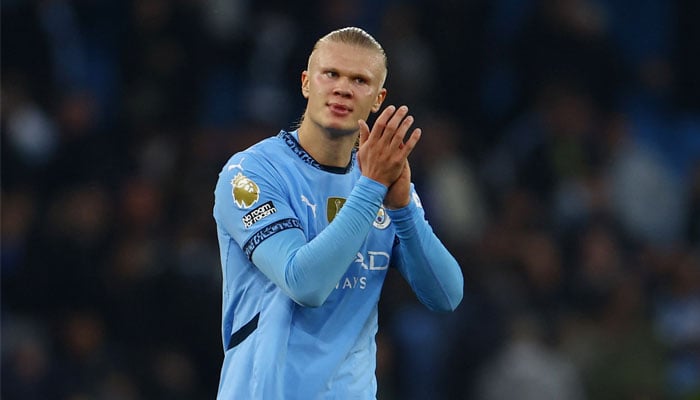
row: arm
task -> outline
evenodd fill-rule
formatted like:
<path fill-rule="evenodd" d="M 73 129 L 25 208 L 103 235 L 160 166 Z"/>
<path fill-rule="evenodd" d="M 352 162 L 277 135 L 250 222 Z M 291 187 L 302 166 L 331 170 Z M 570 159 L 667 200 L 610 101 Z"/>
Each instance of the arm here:
<path fill-rule="evenodd" d="M 453 311 L 463 298 L 463 278 L 459 264 L 435 235 L 415 201 L 411 201 L 412 186 L 411 181 L 411 169 L 407 158 L 396 180 L 390 185 L 384 201 L 388 214 L 395 226 L 399 242 L 393 253 L 394 264 L 408 282 L 420 301 L 430 309 L 436 311 Z M 422 131 L 416 128 L 409 140 L 418 139 Z"/>
<path fill-rule="evenodd" d="M 383 185 L 366 177 L 361 177 L 339 213 L 327 228 L 322 231 L 313 239 L 307 243 L 304 234 L 298 229 L 285 230 L 274 235 L 260 244 L 252 254 L 252 261 L 264 274 L 276 284 L 296 302 L 304 306 L 316 307 L 323 304 L 356 256 L 369 231 L 376 216 L 387 188 Z"/>
<path fill-rule="evenodd" d="M 406 207 L 394 210 L 386 210 L 395 225 L 399 242 L 394 252 L 395 265 L 408 282 L 420 301 L 430 309 L 434 311 L 454 311 L 461 301 L 463 294 L 463 277 L 460 266 L 434 233 L 415 203 L 411 201 Z"/>

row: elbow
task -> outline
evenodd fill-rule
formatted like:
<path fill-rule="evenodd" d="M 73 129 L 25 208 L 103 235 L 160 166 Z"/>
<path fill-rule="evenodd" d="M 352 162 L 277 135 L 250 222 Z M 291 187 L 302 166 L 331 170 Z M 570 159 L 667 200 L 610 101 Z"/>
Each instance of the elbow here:
<path fill-rule="evenodd" d="M 444 296 L 438 301 L 426 305 L 431 311 L 447 313 L 455 311 L 463 299 L 463 279 L 459 279 L 459 280 L 448 286 L 444 292 Z"/>
<path fill-rule="evenodd" d="M 450 296 L 446 298 L 442 301 L 437 303 L 428 305 L 428 307 L 431 311 L 443 313 L 454 312 L 461 302 L 462 298 L 462 294 L 461 291 L 458 295 Z"/>
<path fill-rule="evenodd" d="M 446 312 L 454 312 L 461 302 L 463 298 L 463 288 L 460 284 L 460 287 L 452 295 L 448 297 L 448 307 L 443 311 Z"/>
<path fill-rule="evenodd" d="M 460 279 L 457 280 L 451 289 L 448 296 L 448 300 L 449 308 L 445 311 L 454 312 L 461 302 L 463 298 L 464 286 L 463 278 L 460 273 Z"/>
<path fill-rule="evenodd" d="M 289 294 L 292 299 L 298 304 L 303 307 L 313 308 L 317 308 L 324 304 L 329 294 L 324 294 L 317 290 L 315 291 L 298 291 Z"/>
<path fill-rule="evenodd" d="M 285 279 L 283 289 L 286 293 L 294 302 L 303 307 L 316 308 L 324 304 L 331 292 L 325 285 L 317 283 L 313 283 L 303 274 L 301 274 L 299 268 L 288 268 L 285 272 Z"/>

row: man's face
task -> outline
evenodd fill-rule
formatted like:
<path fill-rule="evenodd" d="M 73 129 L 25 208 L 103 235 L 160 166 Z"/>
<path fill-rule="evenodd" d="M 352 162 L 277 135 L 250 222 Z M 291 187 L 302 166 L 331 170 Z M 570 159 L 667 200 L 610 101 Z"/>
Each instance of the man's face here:
<path fill-rule="evenodd" d="M 337 42 L 322 42 L 310 57 L 308 70 L 302 72 L 302 93 L 308 101 L 305 117 L 322 128 L 338 133 L 347 134 L 356 132 L 359 128 L 357 121 L 368 117 L 369 113 L 378 111 L 386 95 L 386 90 L 382 87 L 386 73 L 383 56 L 375 50 Z"/>

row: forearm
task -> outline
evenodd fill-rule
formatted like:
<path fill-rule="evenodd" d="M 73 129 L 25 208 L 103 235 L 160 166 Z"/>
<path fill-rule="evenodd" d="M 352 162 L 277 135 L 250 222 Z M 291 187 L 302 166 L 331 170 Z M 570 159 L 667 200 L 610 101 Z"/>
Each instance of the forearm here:
<path fill-rule="evenodd" d="M 252 259 L 255 265 L 299 304 L 307 306 L 321 306 L 355 258 L 371 227 L 386 191 L 386 187 L 379 183 L 363 177 L 358 182 L 339 213 L 332 222 L 313 239 L 307 243 L 303 235 L 297 230 L 283 231 L 269 238 L 255 249 Z"/>
<path fill-rule="evenodd" d="M 421 215 L 416 205 L 412 201 L 408 206 L 398 210 L 388 210 L 389 215 L 394 223 L 399 241 L 397 254 L 400 259 L 396 264 L 402 274 L 414 291 L 421 302 L 426 305 L 429 309 L 437 311 L 453 311 L 462 300 L 463 292 L 463 278 L 460 266 L 455 259 L 436 236 L 428 223 Z"/>

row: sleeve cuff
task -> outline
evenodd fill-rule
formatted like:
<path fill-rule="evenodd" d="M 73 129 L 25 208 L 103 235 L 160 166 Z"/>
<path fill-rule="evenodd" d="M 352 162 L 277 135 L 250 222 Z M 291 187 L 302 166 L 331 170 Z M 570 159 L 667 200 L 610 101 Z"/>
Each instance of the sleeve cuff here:
<path fill-rule="evenodd" d="M 407 206 L 397 209 L 385 209 L 391 219 L 396 223 L 400 224 L 400 223 L 413 220 L 417 216 L 418 208 L 412 199 Z"/>

